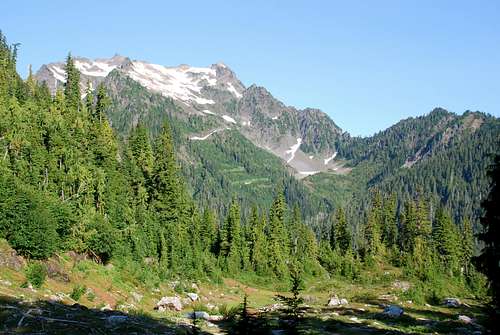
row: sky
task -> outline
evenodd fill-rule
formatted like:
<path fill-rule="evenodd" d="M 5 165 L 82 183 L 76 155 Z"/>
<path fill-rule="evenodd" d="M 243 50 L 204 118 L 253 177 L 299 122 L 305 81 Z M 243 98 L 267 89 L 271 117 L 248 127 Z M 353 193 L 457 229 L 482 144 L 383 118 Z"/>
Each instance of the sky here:
<path fill-rule="evenodd" d="M 322 109 L 343 129 L 354 135 L 367 136 L 384 129 L 404 118 L 426 114 L 438 106 L 459 114 L 467 110 L 480 111 L 500 117 L 500 1 L 414 1 L 410 0 L 388 1 L 292 1 L 255 0 L 249 1 L 159 1 L 99 0 L 45 1 L 1 0 L 0 5 L 0 27 L 10 43 L 21 43 L 18 58 L 18 71 L 25 77 L 30 63 L 36 71 L 42 64 L 63 60 L 68 53 L 89 58 L 104 58 L 117 54 L 168 66 L 182 64 L 205 66 L 222 61 L 232 69 L 246 86 L 253 84 L 266 87 L 274 96 L 286 104 L 301 108 L 310 107 Z"/>

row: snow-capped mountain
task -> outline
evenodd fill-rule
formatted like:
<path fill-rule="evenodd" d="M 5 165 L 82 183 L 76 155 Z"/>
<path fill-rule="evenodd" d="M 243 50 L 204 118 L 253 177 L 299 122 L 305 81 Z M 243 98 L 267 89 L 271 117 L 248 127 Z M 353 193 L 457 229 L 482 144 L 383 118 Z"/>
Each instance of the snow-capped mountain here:
<path fill-rule="evenodd" d="M 228 129 L 236 129 L 257 146 L 266 150 L 281 158 L 286 164 L 295 170 L 295 175 L 300 178 L 327 170 L 342 172 L 342 162 L 328 158 L 336 154 L 336 143 L 342 136 L 342 131 L 321 111 L 312 109 L 300 110 L 287 106 L 276 99 L 264 88 L 253 85 L 247 89 L 226 64 L 219 63 L 206 67 L 195 67 L 187 65 L 172 67 L 149 63 L 117 55 L 108 59 L 91 59 L 75 57 L 74 64 L 81 74 L 81 89 L 84 94 L 89 84 L 92 89 L 104 81 L 108 87 L 114 87 L 117 99 L 120 95 L 120 87 L 113 82 L 125 77 L 129 78 L 153 94 L 158 94 L 173 101 L 185 116 L 194 115 L 201 117 L 212 126 L 201 133 L 190 134 L 188 138 L 192 140 L 211 140 L 211 135 Z M 37 80 L 46 82 L 53 93 L 65 83 L 65 65 L 62 61 L 42 66 L 36 74 Z M 133 127 L 141 117 L 135 114 L 130 122 Z"/>
<path fill-rule="evenodd" d="M 165 96 L 181 102 L 187 105 L 211 105 L 216 103 L 210 96 L 210 88 L 226 91 L 236 98 L 240 98 L 245 88 L 235 77 L 225 64 L 220 63 L 207 67 L 193 67 L 186 65 L 180 65 L 176 67 L 169 67 L 131 59 L 117 55 L 111 58 L 90 60 L 86 58 L 76 57 L 73 62 L 81 74 L 82 93 L 86 88 L 88 82 L 94 87 L 99 83 L 115 69 L 122 71 L 128 76 L 149 90 L 160 93 Z M 57 62 L 42 66 L 35 76 L 41 81 L 46 81 L 53 94 L 65 81 L 65 63 Z"/>

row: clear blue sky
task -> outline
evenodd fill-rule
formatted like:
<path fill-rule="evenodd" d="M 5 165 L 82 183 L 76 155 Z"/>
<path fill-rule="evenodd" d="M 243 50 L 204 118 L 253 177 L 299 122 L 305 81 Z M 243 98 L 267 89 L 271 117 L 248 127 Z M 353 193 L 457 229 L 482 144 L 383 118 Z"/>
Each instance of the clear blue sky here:
<path fill-rule="evenodd" d="M 0 27 L 10 42 L 22 42 L 18 63 L 19 71 L 25 76 L 29 63 L 37 70 L 41 64 L 63 59 L 70 50 L 75 55 L 90 57 L 109 57 L 116 53 L 165 65 L 189 64 L 202 67 L 222 60 L 233 69 L 246 86 L 254 83 L 263 86 L 288 105 L 319 108 L 327 112 L 340 127 L 356 135 L 368 135 L 385 128 L 403 118 L 425 114 L 438 105 L 459 114 L 468 109 L 500 116 L 500 1 L 308 1 L 146 1 L 93 1 L 44 1 L 2 0 L 0 4 Z"/>

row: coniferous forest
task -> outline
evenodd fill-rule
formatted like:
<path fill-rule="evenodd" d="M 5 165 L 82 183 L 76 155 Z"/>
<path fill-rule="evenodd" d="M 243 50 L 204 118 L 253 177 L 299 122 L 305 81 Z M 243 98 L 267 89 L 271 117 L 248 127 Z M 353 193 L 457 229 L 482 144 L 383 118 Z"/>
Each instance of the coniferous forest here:
<path fill-rule="evenodd" d="M 124 137 L 113 128 L 107 116 L 112 103 L 104 84 L 88 88 L 82 95 L 80 74 L 70 54 L 65 61 L 66 82 L 53 96 L 46 84 L 36 81 L 32 73 L 24 81 L 16 71 L 17 45 L 10 46 L 2 34 L 0 44 L 0 237 L 30 264 L 45 264 L 59 255 L 79 254 L 100 268 L 112 264 L 115 270 L 137 285 L 153 289 L 171 281 L 223 284 L 229 278 L 253 285 L 285 291 L 294 283 L 296 300 L 285 300 L 294 306 L 294 320 L 300 319 L 298 294 L 300 281 L 308 283 L 318 280 L 374 285 L 402 278 L 413 284 L 400 297 L 415 304 L 440 304 L 443 299 L 456 296 L 489 302 L 491 296 L 498 296 L 498 246 L 498 164 L 479 184 L 493 184 L 491 195 L 473 201 L 483 205 L 457 212 L 461 200 L 473 198 L 474 183 L 459 186 L 463 198 L 440 199 L 430 185 L 441 178 L 436 170 L 446 159 L 437 155 L 435 166 L 385 181 L 351 203 L 328 202 L 326 216 L 312 225 L 303 217 L 312 215 L 302 197 L 293 197 L 289 179 L 281 178 L 273 181 L 272 202 L 251 201 L 236 194 L 228 194 L 226 203 L 206 197 L 201 202 L 194 198 L 178 158 L 172 125 L 165 119 L 160 129 L 153 131 L 140 122 Z M 351 138 L 351 148 L 340 148 L 354 161 L 364 155 L 362 146 L 376 145 Z M 368 177 L 374 179 L 392 171 L 392 166 Z M 425 185 L 420 184 L 430 173 L 435 177 Z M 491 147 L 496 139 L 494 132 L 487 144 Z M 421 185 L 409 191 L 404 185 Z M 474 150 L 468 147 L 465 156 Z M 249 322 L 245 313 L 242 321 Z"/>

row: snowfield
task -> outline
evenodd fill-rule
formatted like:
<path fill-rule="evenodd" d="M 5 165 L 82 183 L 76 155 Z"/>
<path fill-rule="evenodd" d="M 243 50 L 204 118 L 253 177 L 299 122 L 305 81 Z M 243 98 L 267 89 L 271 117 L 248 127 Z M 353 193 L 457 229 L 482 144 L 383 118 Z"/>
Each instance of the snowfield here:
<path fill-rule="evenodd" d="M 231 117 L 227 115 L 223 115 L 222 118 L 226 121 L 231 123 L 236 124 L 235 118 L 234 120 L 232 117 Z"/>
<path fill-rule="evenodd" d="M 331 157 L 324 159 L 324 164 L 326 165 L 337 156 L 337 152 L 335 152 Z"/>
<path fill-rule="evenodd" d="M 127 75 L 148 89 L 154 91 L 161 93 L 161 94 L 187 103 L 194 102 L 201 105 L 206 104 L 214 104 L 215 102 L 210 99 L 206 99 L 201 96 L 201 91 L 204 86 L 213 86 L 217 83 L 215 70 L 208 68 L 199 68 L 186 66 L 174 67 L 165 67 L 160 65 L 147 63 L 139 61 L 134 61 L 131 70 L 127 71 Z"/>
<path fill-rule="evenodd" d="M 286 154 L 290 154 L 291 155 L 289 159 L 288 158 L 287 163 L 290 163 L 295 157 L 295 155 L 300 146 L 302 142 L 302 138 L 297 138 L 297 142 L 296 144 L 291 146 L 290 148 L 291 149 L 286 151 Z"/>
<path fill-rule="evenodd" d="M 227 130 L 231 128 L 219 128 L 221 129 L 216 129 L 210 132 L 206 135 L 202 137 L 194 136 L 189 138 L 190 140 L 199 141 L 203 141 L 207 139 L 212 135 L 215 133 L 222 131 L 226 129 Z"/>

